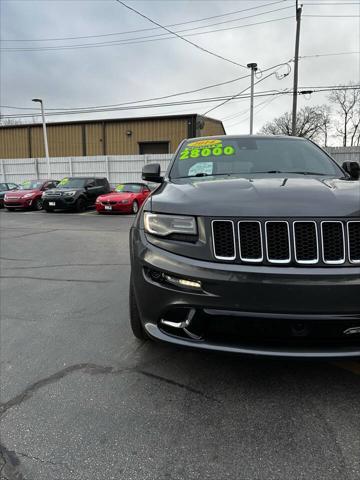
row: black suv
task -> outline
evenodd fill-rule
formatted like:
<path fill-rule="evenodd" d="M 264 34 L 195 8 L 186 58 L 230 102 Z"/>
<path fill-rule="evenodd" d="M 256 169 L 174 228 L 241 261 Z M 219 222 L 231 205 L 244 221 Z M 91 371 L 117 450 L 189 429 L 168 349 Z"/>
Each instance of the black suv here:
<path fill-rule="evenodd" d="M 150 338 L 199 349 L 252 354 L 301 357 L 341 357 L 360 356 L 360 197 L 359 164 L 350 162 L 340 167 L 327 153 L 310 141 L 295 137 L 221 136 L 185 140 L 180 146 L 164 178 L 160 176 L 160 165 L 146 165 L 143 170 L 143 180 L 161 183 L 148 199 L 135 221 L 130 234 L 131 262 L 130 317 L 133 333 L 140 338 Z"/>
<path fill-rule="evenodd" d="M 43 195 L 43 208 L 48 212 L 52 212 L 56 209 L 63 210 L 67 210 L 71 209 L 80 212 L 84 211 L 90 206 L 94 206 L 97 196 L 110 192 L 110 186 L 108 181 L 106 178 L 84 177 L 67 177 L 62 179 L 55 189 L 46 191 Z"/>

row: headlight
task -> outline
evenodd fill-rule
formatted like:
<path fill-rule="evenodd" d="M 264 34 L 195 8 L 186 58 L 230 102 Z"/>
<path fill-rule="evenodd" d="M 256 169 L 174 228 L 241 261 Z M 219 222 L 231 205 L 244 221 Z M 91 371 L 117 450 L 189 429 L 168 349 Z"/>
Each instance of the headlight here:
<path fill-rule="evenodd" d="M 66 191 L 68 192 L 64 192 L 64 196 L 74 196 L 76 193 L 76 191 Z"/>
<path fill-rule="evenodd" d="M 183 234 L 196 235 L 197 233 L 196 219 L 194 217 L 186 216 L 170 215 L 150 213 L 151 212 L 144 212 L 144 221 L 145 231 L 152 234 L 162 236 L 166 236 L 175 233 Z"/>
<path fill-rule="evenodd" d="M 24 197 L 25 198 L 30 198 L 34 196 L 36 194 L 32 193 L 27 193 L 29 194 L 25 194 Z"/>
<path fill-rule="evenodd" d="M 131 201 L 127 199 L 125 200 L 121 200 L 117 203 L 124 204 L 129 204 L 130 202 Z"/>

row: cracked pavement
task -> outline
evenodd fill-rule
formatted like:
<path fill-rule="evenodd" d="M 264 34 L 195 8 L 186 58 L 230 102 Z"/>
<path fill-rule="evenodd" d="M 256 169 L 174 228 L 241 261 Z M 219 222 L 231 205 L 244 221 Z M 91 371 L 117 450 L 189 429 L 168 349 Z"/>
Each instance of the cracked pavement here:
<path fill-rule="evenodd" d="M 129 275 L 128 232 L 133 218 L 121 216 L 23 214 L 0 211 L 1 313 L 0 336 L 0 480 L 222 480 L 226 479 L 249 480 L 359 480 L 360 473 L 360 377 L 356 366 L 338 363 L 287 361 L 238 357 L 189 351 L 150 342 L 139 342 L 132 337 L 128 324 L 127 299 Z"/>

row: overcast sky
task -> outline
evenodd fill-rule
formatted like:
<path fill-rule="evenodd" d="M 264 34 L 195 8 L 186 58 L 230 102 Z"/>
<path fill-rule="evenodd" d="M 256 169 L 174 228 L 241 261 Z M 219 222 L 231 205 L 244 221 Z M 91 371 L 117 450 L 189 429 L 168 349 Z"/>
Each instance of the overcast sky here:
<path fill-rule="evenodd" d="M 247 69 L 215 57 L 175 37 L 171 39 L 129 44 L 70 49 L 30 51 L 1 51 L 1 105 L 36 108 L 31 99 L 35 97 L 43 98 L 46 109 L 71 108 L 114 104 L 168 95 L 234 79 L 249 73 Z M 295 34 L 295 0 L 273 1 L 267 0 L 124 0 L 127 4 L 161 24 L 168 25 L 211 17 L 216 18 L 168 28 L 175 30 L 198 29 L 180 33 L 184 35 L 219 29 L 223 31 L 185 37 L 201 46 L 241 65 L 257 61 L 260 70 L 293 59 Z M 13 41 L 102 35 L 155 27 L 150 22 L 113 0 L 0 0 L 1 16 L 1 49 L 71 46 L 123 40 L 165 33 L 161 29 L 117 35 L 81 39 L 34 41 Z M 299 69 L 299 87 L 312 87 L 345 84 L 351 81 L 360 83 L 360 53 L 344 54 L 360 51 L 360 0 L 303 0 L 300 56 L 345 53 L 341 55 L 301 58 Z M 49 121 L 96 118 L 112 118 L 183 113 L 204 113 L 218 103 L 201 104 L 77 115 L 49 117 Z M 223 120 L 227 133 L 248 133 L 249 99 L 232 101 L 208 115 Z M 291 95 L 256 98 L 255 119 L 255 132 L 267 121 L 291 109 Z M 226 85 L 169 99 L 174 101 L 235 94 L 249 86 L 249 78 Z M 293 71 L 285 79 L 279 80 L 273 75 L 256 86 L 256 91 L 292 89 Z M 306 105 L 320 105 L 326 101 L 326 93 L 316 93 L 309 98 L 299 97 L 299 107 Z M 24 111 L 5 108 L 1 108 L 1 115 L 20 113 Z M 230 28 L 274 19 L 276 21 L 238 28 Z M 277 73 L 282 74 L 289 70 L 284 65 Z"/>

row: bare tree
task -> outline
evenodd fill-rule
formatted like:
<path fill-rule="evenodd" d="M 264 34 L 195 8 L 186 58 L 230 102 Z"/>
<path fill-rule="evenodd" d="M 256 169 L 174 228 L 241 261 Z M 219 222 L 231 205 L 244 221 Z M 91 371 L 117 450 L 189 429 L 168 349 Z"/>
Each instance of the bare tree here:
<path fill-rule="evenodd" d="M 328 98 L 331 103 L 335 105 L 336 111 L 338 118 L 334 123 L 336 132 L 341 136 L 343 146 L 349 146 L 359 145 L 360 139 L 359 133 L 360 127 L 360 88 L 356 87 L 354 83 L 350 82 L 347 87 L 352 86 L 355 88 L 351 88 L 334 90 L 329 94 Z"/>
<path fill-rule="evenodd" d="M 324 138 L 324 143 L 327 144 L 327 141 L 331 122 L 330 117 L 330 111 L 329 107 L 325 105 L 319 106 L 307 106 L 298 111 L 297 116 L 297 136 L 317 140 Z M 291 135 L 292 131 L 292 116 L 290 112 L 287 112 L 270 122 L 266 123 L 262 128 L 259 133 L 270 135 Z"/>

